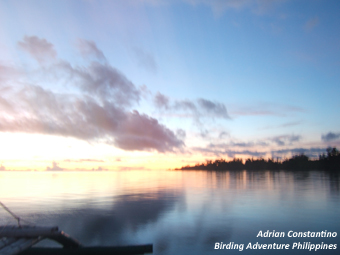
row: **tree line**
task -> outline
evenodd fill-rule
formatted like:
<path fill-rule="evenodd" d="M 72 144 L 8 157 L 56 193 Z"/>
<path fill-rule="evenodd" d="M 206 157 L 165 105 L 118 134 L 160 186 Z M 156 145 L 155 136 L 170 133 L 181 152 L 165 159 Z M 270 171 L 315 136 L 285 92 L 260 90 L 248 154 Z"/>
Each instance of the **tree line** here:
<path fill-rule="evenodd" d="M 244 161 L 242 159 L 234 158 L 233 160 L 227 161 L 224 159 L 208 160 L 204 163 L 193 166 L 185 166 L 181 168 L 175 170 L 317 170 L 336 171 L 340 171 L 340 153 L 335 147 L 333 148 L 330 147 L 326 149 L 326 154 L 319 155 L 319 159 L 311 159 L 307 156 L 303 154 L 296 155 L 288 159 L 281 160 L 277 159 L 265 159 L 261 158 L 257 159 L 249 158 Z"/>

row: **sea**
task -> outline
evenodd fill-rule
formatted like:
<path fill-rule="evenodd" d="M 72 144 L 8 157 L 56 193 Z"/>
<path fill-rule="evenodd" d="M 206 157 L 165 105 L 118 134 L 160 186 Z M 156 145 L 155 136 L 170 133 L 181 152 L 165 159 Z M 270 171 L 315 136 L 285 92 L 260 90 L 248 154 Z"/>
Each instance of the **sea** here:
<path fill-rule="evenodd" d="M 65 172 L 67 171 L 22 172 L 0 171 L 0 201 L 21 219 L 21 225 L 56 226 L 86 246 L 118 246 L 146 244 L 153 244 L 153 254 L 193 254 L 198 255 L 217 254 L 340 254 L 340 179 L 339 174 L 317 171 L 213 171 L 128 170 L 122 171 Z M 17 225 L 17 220 L 0 206 L 0 226 Z M 38 246 L 59 246 L 51 241 L 42 241 Z"/>

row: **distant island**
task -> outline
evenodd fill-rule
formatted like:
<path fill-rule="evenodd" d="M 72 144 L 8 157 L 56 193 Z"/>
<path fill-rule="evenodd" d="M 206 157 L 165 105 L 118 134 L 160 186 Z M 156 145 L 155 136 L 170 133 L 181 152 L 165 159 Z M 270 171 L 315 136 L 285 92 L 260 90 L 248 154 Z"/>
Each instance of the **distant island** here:
<path fill-rule="evenodd" d="M 214 171 L 233 170 L 317 170 L 336 171 L 340 171 L 340 154 L 336 147 L 332 148 L 330 147 L 326 149 L 327 154 L 319 155 L 319 159 L 312 160 L 307 156 L 303 154 L 296 155 L 291 158 L 283 160 L 265 159 L 261 158 L 257 159 L 246 159 L 244 163 L 242 159 L 235 158 L 231 161 L 227 161 L 224 159 L 216 159 L 215 161 L 209 160 L 204 163 L 193 166 L 185 166 L 181 168 L 174 170 L 210 170 Z"/>

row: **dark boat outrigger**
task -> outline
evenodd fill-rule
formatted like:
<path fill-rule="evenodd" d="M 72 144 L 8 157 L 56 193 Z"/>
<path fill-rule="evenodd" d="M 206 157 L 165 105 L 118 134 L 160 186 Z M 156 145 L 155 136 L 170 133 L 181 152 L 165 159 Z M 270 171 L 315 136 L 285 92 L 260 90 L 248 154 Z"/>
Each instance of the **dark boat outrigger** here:
<path fill-rule="evenodd" d="M 0 202 L 0 203 L 12 216 L 18 220 L 18 226 L 0 226 L 0 255 L 62 255 L 87 255 L 130 254 L 139 254 L 152 253 L 153 251 L 153 244 L 128 246 L 108 246 L 104 247 L 100 246 L 90 247 L 83 246 L 80 242 L 61 231 L 56 227 L 21 226 L 20 222 L 20 218 L 11 212 L 5 205 Z M 55 241 L 63 246 L 62 248 L 49 248 L 31 247 L 44 239 L 50 239 Z"/>

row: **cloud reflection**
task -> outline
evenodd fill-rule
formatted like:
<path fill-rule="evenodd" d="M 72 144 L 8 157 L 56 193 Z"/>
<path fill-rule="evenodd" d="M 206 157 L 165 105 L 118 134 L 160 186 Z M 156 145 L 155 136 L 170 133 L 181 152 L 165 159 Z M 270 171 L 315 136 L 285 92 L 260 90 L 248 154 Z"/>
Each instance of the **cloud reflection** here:
<path fill-rule="evenodd" d="M 66 209 L 57 214 L 34 216 L 43 221 L 39 224 L 51 224 L 52 220 L 61 229 L 87 246 L 102 245 L 119 245 L 136 244 L 134 240 L 136 239 L 140 230 L 149 224 L 153 224 L 161 220 L 162 216 L 173 209 L 176 203 L 181 200 L 182 194 L 172 190 L 161 190 L 163 191 L 135 194 L 127 194 L 120 196 L 110 205 L 105 208 L 99 208 L 95 201 L 84 201 L 80 204 L 80 208 L 68 210 Z"/>

